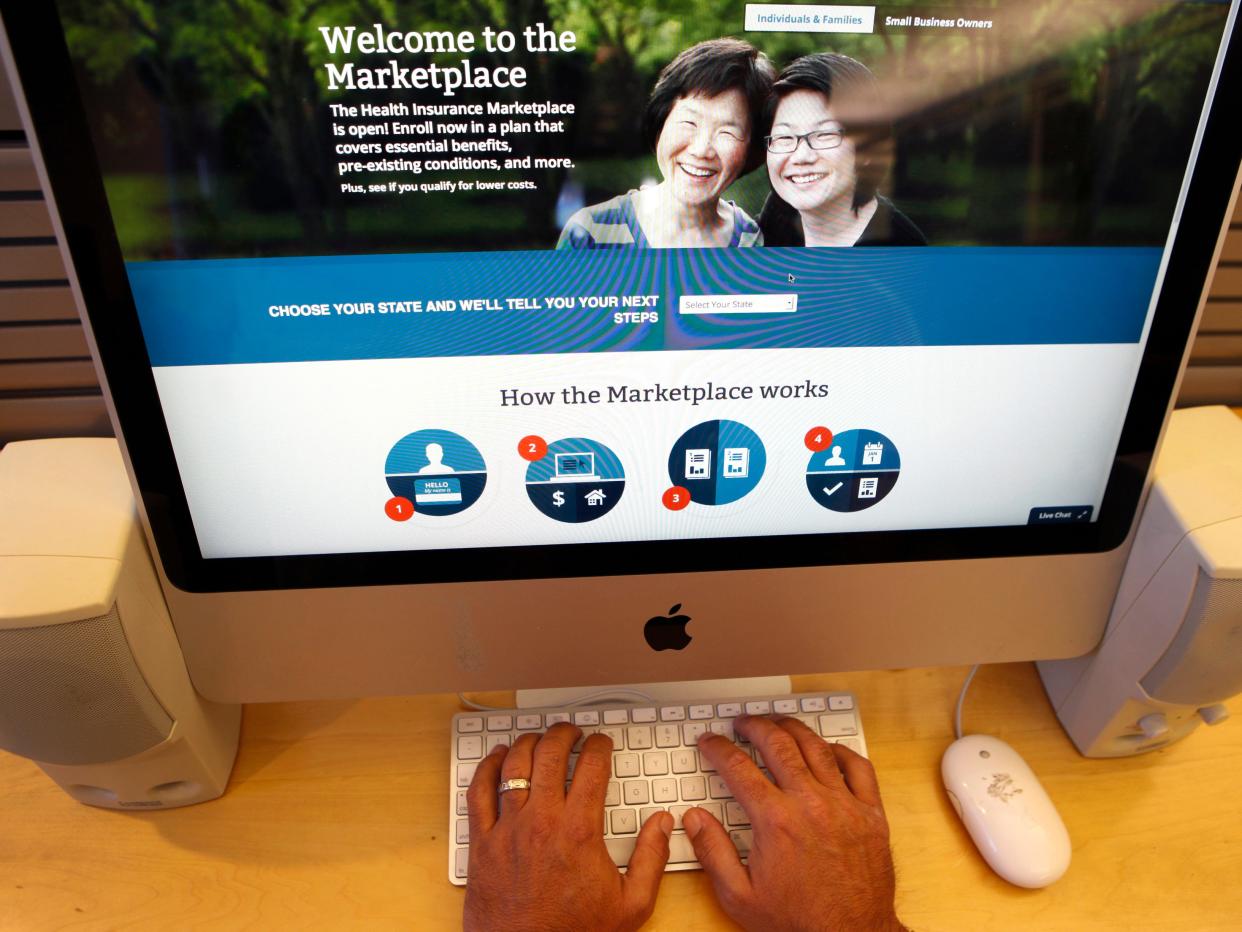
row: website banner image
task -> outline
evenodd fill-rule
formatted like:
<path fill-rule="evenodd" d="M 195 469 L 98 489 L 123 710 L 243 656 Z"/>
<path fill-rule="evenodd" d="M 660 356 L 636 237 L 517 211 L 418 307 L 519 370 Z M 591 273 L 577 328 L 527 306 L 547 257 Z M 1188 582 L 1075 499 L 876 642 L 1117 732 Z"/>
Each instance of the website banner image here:
<path fill-rule="evenodd" d="M 552 0 L 521 6 L 482 2 L 276 4 L 189 0 L 135 11 L 120 0 L 58 0 L 166 420 L 204 555 L 225 557 L 1094 521 L 1147 334 L 1148 314 L 1230 6 L 1217 2 L 1021 0 L 843 5 Z"/>

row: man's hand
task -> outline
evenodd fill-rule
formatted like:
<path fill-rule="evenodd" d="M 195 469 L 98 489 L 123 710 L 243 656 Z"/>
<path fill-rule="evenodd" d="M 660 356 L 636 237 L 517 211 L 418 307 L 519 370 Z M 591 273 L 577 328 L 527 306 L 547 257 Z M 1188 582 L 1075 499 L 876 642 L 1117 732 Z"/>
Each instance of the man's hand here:
<path fill-rule="evenodd" d="M 846 930 L 850 932 L 903 929 L 894 910 L 895 882 L 887 824 L 871 762 L 845 747 L 826 743 L 796 718 L 737 718 L 735 728 L 759 749 L 776 785 L 765 778 L 748 755 L 727 739 L 709 732 L 697 742 L 702 756 L 715 767 L 751 820 L 754 835 L 745 867 L 725 828 L 709 813 L 697 808 L 686 812 L 682 823 L 726 913 L 748 930 Z"/>
<path fill-rule="evenodd" d="M 653 816 L 641 830 L 625 876 L 619 873 L 603 842 L 604 799 L 611 774 L 611 741 L 605 735 L 591 735 L 584 742 L 568 792 L 565 788 L 568 758 L 581 730 L 561 722 L 542 735 L 521 735 L 511 749 L 497 748 L 480 763 L 468 792 L 470 846 L 463 928 L 488 932 L 515 930 L 630 930 L 638 928 L 651 914 L 668 855 L 673 819 L 667 812 Z M 529 778 L 530 789 L 509 790 L 496 798 L 500 779 Z"/>

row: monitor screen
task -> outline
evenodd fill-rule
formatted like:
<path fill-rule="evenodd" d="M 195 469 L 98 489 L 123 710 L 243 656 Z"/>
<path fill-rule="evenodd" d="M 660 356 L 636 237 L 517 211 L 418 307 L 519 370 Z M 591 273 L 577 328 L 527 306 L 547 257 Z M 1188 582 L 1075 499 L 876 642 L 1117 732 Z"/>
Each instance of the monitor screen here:
<path fill-rule="evenodd" d="M 152 7 L 56 0 L 77 92 L 112 228 L 94 232 L 123 259 L 123 278 L 103 282 L 117 302 L 90 316 L 169 578 L 188 590 L 488 579 L 913 559 L 929 553 L 969 556 L 1102 550 L 1117 545 L 1130 524 L 1146 464 L 1123 469 L 1128 429 L 1150 455 L 1198 296 L 1193 270 L 1174 323 L 1153 349 L 1153 324 L 1233 9 L 1228 3 L 1114 0 L 855 5 L 593 1 L 540 4 L 229 4 L 197 0 Z M 1157 404 L 1134 408 L 1145 364 Z"/>

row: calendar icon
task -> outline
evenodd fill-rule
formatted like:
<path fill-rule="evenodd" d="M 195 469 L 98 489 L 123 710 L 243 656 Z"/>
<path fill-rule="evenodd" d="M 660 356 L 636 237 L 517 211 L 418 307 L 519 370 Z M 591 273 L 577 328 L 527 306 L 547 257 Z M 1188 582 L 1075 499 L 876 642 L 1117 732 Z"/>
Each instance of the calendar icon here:
<path fill-rule="evenodd" d="M 864 466 L 876 466 L 880 465 L 883 457 L 884 444 L 881 442 L 869 442 L 864 444 L 861 463 Z"/>

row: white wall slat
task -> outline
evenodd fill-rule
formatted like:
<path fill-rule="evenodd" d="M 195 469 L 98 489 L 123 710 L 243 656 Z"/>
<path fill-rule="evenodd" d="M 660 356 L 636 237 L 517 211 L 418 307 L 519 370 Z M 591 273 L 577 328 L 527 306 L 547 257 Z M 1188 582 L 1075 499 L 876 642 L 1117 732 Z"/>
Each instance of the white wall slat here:
<path fill-rule="evenodd" d="M 26 398 L 0 398 L 0 440 L 5 441 L 61 436 L 111 436 L 112 430 L 102 395 L 83 395 L 81 396 Z"/>
<path fill-rule="evenodd" d="M 58 245 L 6 246 L 0 243 L 0 282 L 54 280 L 66 279 L 66 274 Z"/>
<path fill-rule="evenodd" d="M 0 362 L 0 392 L 56 392 L 66 390 L 99 389 L 93 363 L 89 360 L 62 360 L 43 362 L 20 361 L 12 362 Z"/>
<path fill-rule="evenodd" d="M 90 354 L 81 326 L 77 323 L 66 323 L 35 326 L 15 326 L 0 328 L 0 360 L 18 360 L 87 358 Z"/>
<path fill-rule="evenodd" d="M 0 288 L 0 325 L 8 323 L 23 323 L 35 321 L 78 321 L 78 316 L 71 289 L 66 285 L 39 286 Z"/>
<path fill-rule="evenodd" d="M 41 200 L 21 200 L 17 201 L 0 201 L 0 237 L 52 237 L 54 233 L 51 220 L 46 203 Z"/>

